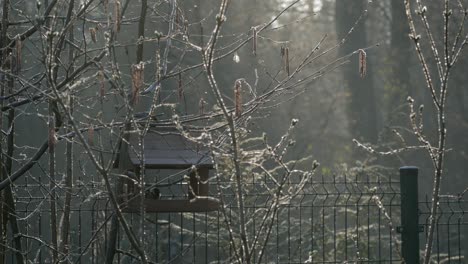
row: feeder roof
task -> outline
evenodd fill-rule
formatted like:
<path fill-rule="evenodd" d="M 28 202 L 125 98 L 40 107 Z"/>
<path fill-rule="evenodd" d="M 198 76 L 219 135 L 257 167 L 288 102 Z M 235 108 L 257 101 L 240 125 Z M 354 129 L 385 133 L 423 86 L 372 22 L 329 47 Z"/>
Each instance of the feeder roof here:
<path fill-rule="evenodd" d="M 151 169 L 184 169 L 192 166 L 212 168 L 213 164 L 210 154 L 207 148 L 186 138 L 174 127 L 152 127 L 147 133 L 144 138 L 144 153 L 146 168 Z M 133 133 L 130 137 L 129 147 L 128 152 L 131 163 L 135 166 L 140 166 L 140 161 L 139 154 L 140 150 L 139 145 L 139 136 Z"/>

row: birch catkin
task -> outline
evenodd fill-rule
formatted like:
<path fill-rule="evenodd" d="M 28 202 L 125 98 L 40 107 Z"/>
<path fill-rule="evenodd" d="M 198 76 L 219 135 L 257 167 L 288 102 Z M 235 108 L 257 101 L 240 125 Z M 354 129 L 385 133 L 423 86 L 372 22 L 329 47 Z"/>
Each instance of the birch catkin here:
<path fill-rule="evenodd" d="M 56 135 L 55 128 L 53 127 L 49 127 L 48 140 L 48 144 L 50 149 L 54 148 L 54 147 L 56 144 Z"/>
<path fill-rule="evenodd" d="M 253 47 L 253 54 L 256 55 L 257 53 L 257 31 L 255 27 L 253 27 L 252 38 L 253 44 L 252 49 Z"/>
<path fill-rule="evenodd" d="M 363 49 L 359 49 L 358 54 L 359 52 L 359 73 L 361 78 L 364 78 L 366 75 L 367 70 L 366 61 L 366 53 Z"/>
<path fill-rule="evenodd" d="M 114 5 L 114 31 L 116 32 L 120 32 L 121 24 L 121 4 L 119 0 L 116 0 L 115 4 Z"/>
<path fill-rule="evenodd" d="M 104 9 L 107 13 L 108 9 L 108 4 L 109 6 L 108 0 L 103 0 Z"/>
<path fill-rule="evenodd" d="M 99 94 L 102 99 L 105 95 L 105 78 L 103 70 L 100 70 L 98 74 L 99 88 L 100 86 L 99 90 Z"/>
<path fill-rule="evenodd" d="M 283 64 L 284 69 L 289 77 L 290 74 L 289 57 L 289 48 L 284 46 L 281 46 L 281 55 L 283 63 Z"/>
<path fill-rule="evenodd" d="M 240 117 L 242 114 L 242 100 L 241 85 L 241 81 L 237 80 L 235 83 L 234 93 L 235 99 L 235 115 L 236 117 Z"/>
<path fill-rule="evenodd" d="M 97 42 L 97 29 L 93 27 L 91 27 L 90 26 L 89 31 L 91 38 L 92 42 L 95 43 Z"/>
<path fill-rule="evenodd" d="M 19 35 L 16 38 L 15 44 L 16 54 L 16 70 L 17 74 L 21 69 L 22 53 L 22 41 Z"/>
<path fill-rule="evenodd" d="M 202 115 L 204 114 L 204 110 L 206 102 L 205 102 L 203 98 L 202 97 L 199 101 L 199 114 Z"/>
<path fill-rule="evenodd" d="M 178 75 L 178 96 L 179 102 L 181 102 L 183 98 L 184 94 L 183 86 L 182 81 L 182 77 L 180 72 Z"/>
<path fill-rule="evenodd" d="M 141 63 L 133 65 L 132 68 L 132 105 L 134 105 L 138 103 L 140 91 L 143 85 L 143 81 L 144 77 L 143 78 L 144 70 L 144 65 L 141 61 Z"/>
<path fill-rule="evenodd" d="M 88 129 L 88 143 L 90 146 L 94 146 L 94 127 L 91 125 Z"/>

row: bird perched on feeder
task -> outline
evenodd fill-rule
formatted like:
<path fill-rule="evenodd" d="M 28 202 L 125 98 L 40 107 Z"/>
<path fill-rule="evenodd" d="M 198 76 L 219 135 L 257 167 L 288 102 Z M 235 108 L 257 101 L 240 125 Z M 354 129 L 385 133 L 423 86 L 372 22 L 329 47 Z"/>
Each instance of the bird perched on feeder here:
<path fill-rule="evenodd" d="M 161 87 L 159 82 L 157 81 L 153 83 L 149 86 L 143 91 L 140 93 L 143 95 L 145 95 L 149 93 L 155 91 L 153 92 L 158 92 L 160 88 Z"/>
<path fill-rule="evenodd" d="M 155 200 L 159 199 L 161 194 L 160 195 L 160 190 L 156 187 L 155 186 L 151 186 L 150 188 L 145 191 L 145 198 L 149 199 L 153 199 Z"/>
<path fill-rule="evenodd" d="M 139 93 L 141 95 L 146 95 L 152 92 L 156 93 L 159 92 L 159 91 L 161 87 L 160 82 L 158 82 L 156 81 L 150 85 L 144 90 Z M 130 92 L 127 95 L 127 97 L 129 100 L 135 95 L 131 92 Z"/>

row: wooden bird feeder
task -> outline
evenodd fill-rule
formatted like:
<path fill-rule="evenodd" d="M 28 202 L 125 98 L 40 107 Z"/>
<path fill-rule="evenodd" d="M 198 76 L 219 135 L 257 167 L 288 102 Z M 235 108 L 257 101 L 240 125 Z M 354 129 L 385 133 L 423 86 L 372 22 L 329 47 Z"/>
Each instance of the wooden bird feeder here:
<path fill-rule="evenodd" d="M 151 170 L 166 171 L 187 171 L 183 175 L 188 175 L 188 180 L 181 179 L 178 186 L 186 194 L 179 197 L 168 199 L 164 194 L 164 189 L 157 189 L 157 197 L 143 197 L 143 201 L 146 212 L 150 213 L 165 212 L 202 212 L 218 210 L 219 202 L 216 198 L 209 197 L 209 186 L 208 182 L 209 176 L 209 172 L 213 167 L 213 163 L 209 151 L 201 145 L 187 139 L 174 127 L 152 127 L 145 136 L 143 141 L 144 147 L 145 175 L 145 182 L 150 182 L 155 180 Z M 131 135 L 127 150 L 121 149 L 120 155 L 125 155 L 119 160 L 123 160 L 125 165 L 121 164 L 120 167 L 127 171 L 128 178 L 124 177 L 119 178 L 118 189 L 121 206 L 123 212 L 139 212 L 141 208 L 141 194 L 140 187 L 137 183 L 140 176 L 141 159 L 138 154 L 140 151 L 138 135 Z"/>

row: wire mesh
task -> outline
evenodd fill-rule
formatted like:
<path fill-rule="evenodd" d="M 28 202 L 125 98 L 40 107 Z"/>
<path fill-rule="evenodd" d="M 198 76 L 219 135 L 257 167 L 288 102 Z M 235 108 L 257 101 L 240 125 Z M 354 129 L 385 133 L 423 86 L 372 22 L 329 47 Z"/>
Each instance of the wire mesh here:
<path fill-rule="evenodd" d="M 374 263 L 400 263 L 400 257 L 396 248 L 397 237 L 392 229 L 399 220 L 400 205 L 399 184 L 396 177 L 388 177 L 357 174 L 353 176 L 315 176 L 292 201 L 282 205 L 274 218 L 272 230 L 265 247 L 261 263 L 340 263 L 347 262 Z M 236 225 L 239 212 L 235 192 L 232 188 L 223 190 L 225 214 L 220 210 L 212 212 L 194 213 L 154 213 L 145 215 L 145 225 L 143 234 L 144 247 L 152 263 L 230 263 L 234 261 L 234 250 L 230 242 L 226 221 L 232 224 L 234 234 L 238 231 Z M 105 255 L 113 209 L 100 182 L 80 183 L 74 186 L 71 212 L 70 253 L 66 260 L 70 263 L 104 263 Z M 42 184 L 26 182 L 15 187 L 18 220 L 26 259 L 40 263 L 50 263 L 50 213 L 48 200 L 48 191 Z M 245 182 L 246 215 L 250 216 L 247 223 L 248 237 L 253 238 L 261 223 L 262 215 L 257 212 L 266 210 L 273 196 L 264 190 L 265 182 L 252 180 Z M 138 263 L 136 255 L 122 231 L 118 231 L 117 256 L 113 259 L 118 263 Z M 124 215 L 134 231 L 140 230 L 140 213 L 129 213 Z M 162 192 L 162 199 L 176 199 L 178 194 L 186 198 L 186 192 Z M 217 184 L 211 183 L 210 193 L 217 197 Z M 258 263 L 260 248 L 253 255 L 253 262 Z M 64 191 L 58 188 L 59 201 L 63 201 Z M 14 253 L 11 249 L 9 259 L 11 263 L 15 263 Z M 63 207 L 59 206 L 58 217 L 63 213 Z"/>
<path fill-rule="evenodd" d="M 431 263 L 442 263 L 446 264 L 453 263 L 460 263 L 464 264 L 468 262 L 468 201 L 462 197 L 457 196 L 443 195 L 438 205 L 438 212 L 436 216 L 436 224 L 433 248 L 433 253 L 431 257 Z M 419 202 L 420 217 L 419 218 L 420 223 L 424 228 L 424 235 L 420 236 L 424 246 L 428 235 L 428 227 L 432 201 L 426 196 L 424 200 Z"/>

